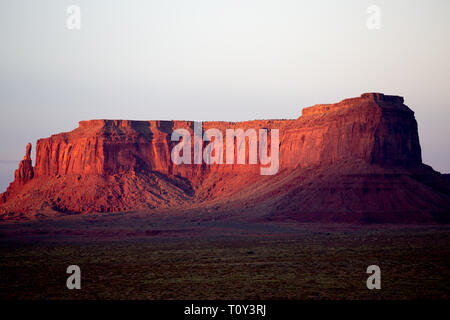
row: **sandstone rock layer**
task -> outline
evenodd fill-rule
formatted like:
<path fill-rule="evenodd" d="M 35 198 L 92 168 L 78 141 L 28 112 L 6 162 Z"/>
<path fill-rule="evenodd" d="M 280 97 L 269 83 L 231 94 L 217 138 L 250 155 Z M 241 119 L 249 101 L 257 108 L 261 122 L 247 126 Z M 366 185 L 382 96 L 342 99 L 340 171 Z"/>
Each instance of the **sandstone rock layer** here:
<path fill-rule="evenodd" d="M 173 130 L 183 128 L 194 134 L 194 121 L 153 121 L 101 120 L 81 121 L 75 130 L 38 140 L 36 146 L 36 164 L 32 167 L 30 155 L 31 145 L 27 146 L 26 154 L 15 174 L 15 179 L 0 199 L 1 219 L 22 219 L 46 215 L 101 212 L 149 211 L 167 208 L 167 213 L 188 208 L 214 216 L 226 215 L 242 219 L 287 220 L 333 222 L 379 222 L 422 223 L 449 222 L 450 192 L 448 179 L 422 163 L 417 126 L 413 111 L 403 104 L 403 98 L 375 93 L 366 93 L 357 98 L 347 99 L 335 104 L 320 105 L 304 108 L 300 117 L 293 120 L 259 120 L 233 123 L 229 122 L 202 122 L 203 131 L 214 127 L 225 133 L 226 129 L 279 129 L 279 172 L 271 176 L 260 176 L 260 164 L 249 164 L 248 140 L 246 144 L 246 164 L 187 164 L 175 165 L 171 160 L 171 150 L 178 142 L 170 141 Z M 203 142 L 204 148 L 210 142 Z"/>

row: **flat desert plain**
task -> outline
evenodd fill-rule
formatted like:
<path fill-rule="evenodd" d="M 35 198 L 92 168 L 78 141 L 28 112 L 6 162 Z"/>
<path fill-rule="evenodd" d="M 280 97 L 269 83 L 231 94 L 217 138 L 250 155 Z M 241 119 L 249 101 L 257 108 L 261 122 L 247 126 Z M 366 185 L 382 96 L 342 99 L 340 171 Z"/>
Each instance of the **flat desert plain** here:
<path fill-rule="evenodd" d="M 16 223 L 12 222 L 0 224 L 0 299 L 197 299 L 450 299 L 450 228 L 446 226 L 312 224 L 303 224 L 292 222 L 243 222 L 224 219 L 215 219 L 137 214 L 121 214 L 73 216 Z M 66 270 L 69 265 L 78 265 L 81 269 L 81 290 L 69 290 L 66 286 L 67 275 Z M 378 265 L 381 269 L 381 290 L 369 290 L 365 284 L 369 275 L 365 272 L 369 265 Z"/>

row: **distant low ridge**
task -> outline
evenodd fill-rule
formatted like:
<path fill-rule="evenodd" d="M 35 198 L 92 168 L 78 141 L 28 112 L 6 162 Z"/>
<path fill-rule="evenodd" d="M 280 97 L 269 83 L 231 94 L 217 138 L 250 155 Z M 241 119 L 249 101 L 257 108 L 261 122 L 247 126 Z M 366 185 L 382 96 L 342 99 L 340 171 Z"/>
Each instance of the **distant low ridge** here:
<path fill-rule="evenodd" d="M 158 121 L 100 120 L 80 121 L 79 127 L 70 132 L 57 134 L 36 142 L 36 162 L 33 167 L 30 155 L 31 144 L 27 145 L 25 156 L 15 173 L 15 179 L 0 197 L 0 220 L 26 220 L 70 214 L 88 214 L 94 212 L 123 212 L 138 211 L 151 213 L 155 209 L 167 209 L 167 214 L 179 210 L 195 210 L 212 216 L 251 220 L 292 220 L 306 222 L 387 223 L 448 223 L 450 219 L 450 185 L 448 177 L 423 164 L 417 126 L 413 111 L 406 106 L 402 97 L 385 95 L 380 93 L 366 93 L 357 98 L 347 99 L 335 104 L 317 105 L 303 109 L 300 118 L 289 120 L 260 120 L 240 122 L 202 122 L 203 130 L 214 128 L 224 131 L 231 128 L 251 129 L 279 129 L 279 171 L 273 176 L 260 176 L 259 164 L 187 164 L 175 165 L 171 159 L 171 151 L 178 142 L 170 140 L 173 130 L 181 128 L 193 133 L 194 121 Z M 246 160 L 250 156 L 246 142 Z"/>

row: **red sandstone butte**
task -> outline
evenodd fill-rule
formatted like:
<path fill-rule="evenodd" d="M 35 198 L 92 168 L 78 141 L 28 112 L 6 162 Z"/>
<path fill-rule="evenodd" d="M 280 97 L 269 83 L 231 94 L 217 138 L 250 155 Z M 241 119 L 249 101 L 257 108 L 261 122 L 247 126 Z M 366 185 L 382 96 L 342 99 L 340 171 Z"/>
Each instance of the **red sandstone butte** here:
<path fill-rule="evenodd" d="M 221 165 L 174 165 L 169 154 L 176 143 L 171 141 L 171 132 L 180 127 L 193 132 L 194 123 L 190 121 L 151 121 L 101 120 L 81 121 L 75 130 L 38 140 L 36 146 L 36 164 L 32 166 L 30 156 L 31 145 L 27 146 L 26 154 L 15 174 L 15 179 L 0 198 L 0 220 L 33 218 L 45 214 L 55 215 L 76 213 L 133 211 L 150 212 L 154 209 L 167 209 L 167 214 L 176 211 L 190 209 L 213 216 L 225 215 L 250 220 L 292 220 L 308 222 L 395 223 L 448 223 L 450 214 L 450 186 L 448 178 L 422 163 L 417 124 L 413 112 L 405 105 L 402 97 L 384 95 L 380 93 L 366 93 L 357 98 L 347 99 L 335 104 L 317 105 L 303 109 L 301 117 L 290 120 L 259 120 L 234 123 L 228 122 L 203 122 L 203 129 L 216 128 L 224 132 L 227 128 L 279 129 L 280 169 L 274 176 L 260 176 L 260 164 L 249 166 L 247 142 L 247 164 Z"/>

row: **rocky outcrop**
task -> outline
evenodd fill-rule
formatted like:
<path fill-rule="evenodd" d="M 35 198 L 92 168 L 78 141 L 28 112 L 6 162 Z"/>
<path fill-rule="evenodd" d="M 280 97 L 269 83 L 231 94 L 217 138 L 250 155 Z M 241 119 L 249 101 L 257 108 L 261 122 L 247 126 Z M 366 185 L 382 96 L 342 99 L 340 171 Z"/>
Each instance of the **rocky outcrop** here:
<path fill-rule="evenodd" d="M 32 147 L 31 143 L 28 143 L 26 147 L 26 152 L 24 158 L 20 161 L 18 169 L 15 171 L 14 180 L 10 185 L 7 191 L 0 196 L 0 203 L 6 202 L 6 199 L 14 195 L 14 193 L 20 192 L 21 187 L 24 185 L 34 177 L 34 169 L 32 165 L 31 155 L 31 151 Z"/>
<path fill-rule="evenodd" d="M 16 170 L 15 175 L 15 179 L 14 181 L 19 185 L 23 185 L 29 181 L 34 177 L 34 170 L 32 165 L 31 154 L 31 150 L 32 146 L 29 142 L 26 147 L 26 152 L 24 158 L 19 164 L 19 168 Z"/>
<path fill-rule="evenodd" d="M 315 216 L 324 222 L 332 217 L 332 221 L 408 221 L 407 210 L 414 221 L 435 221 L 440 212 L 450 209 L 448 188 L 440 175 L 422 164 L 417 125 L 413 112 L 403 102 L 403 98 L 375 93 L 367 93 L 358 98 L 347 99 L 335 104 L 320 105 L 304 108 L 300 117 L 294 120 L 259 120 L 234 123 L 226 122 L 203 122 L 203 132 L 214 127 L 225 134 L 226 129 L 279 129 L 279 170 L 275 176 L 260 176 L 260 164 L 249 164 L 249 142 L 245 142 L 246 152 L 246 164 L 187 164 L 175 165 L 171 159 L 171 151 L 178 142 L 170 140 L 173 130 L 183 128 L 194 134 L 194 121 L 151 121 L 101 120 L 81 121 L 75 130 L 38 140 L 36 146 L 36 164 L 32 168 L 30 156 L 31 145 L 27 146 L 27 154 L 16 172 L 15 180 L 2 196 L 3 203 L 0 207 L 4 218 L 13 217 L 20 213 L 26 216 L 49 208 L 55 212 L 67 213 L 84 212 L 108 212 L 165 208 L 193 207 L 199 210 L 212 206 L 218 210 L 238 212 L 243 209 L 269 219 L 284 218 L 313 221 Z M 427 195 L 414 195 L 412 185 L 417 183 L 425 188 Z M 413 177 L 419 176 L 428 181 L 426 185 Z M 206 147 L 207 142 L 202 142 L 202 147 Z"/>
<path fill-rule="evenodd" d="M 296 120 L 278 120 L 250 121 L 237 123 L 219 122 L 203 122 L 203 129 L 216 128 L 223 132 L 227 129 L 239 128 L 246 129 L 276 128 L 280 130 L 280 162 L 282 168 L 291 169 L 298 166 L 303 167 L 331 164 L 343 159 L 364 159 L 371 163 L 410 164 L 421 164 L 421 153 L 416 123 L 413 112 L 403 104 L 403 99 L 399 97 L 385 96 L 381 94 L 363 94 L 361 98 L 349 99 L 333 105 L 319 105 L 303 109 L 303 115 Z M 170 159 L 170 151 L 176 143 L 170 140 L 171 133 L 178 128 L 186 128 L 193 134 L 194 122 L 178 121 L 93 120 L 80 122 L 79 127 L 73 131 L 38 140 L 35 172 L 37 177 L 75 174 L 86 175 L 90 174 L 111 175 L 129 170 L 140 171 L 155 171 L 167 174 L 179 174 L 191 178 L 199 169 L 195 166 L 175 166 Z"/>

